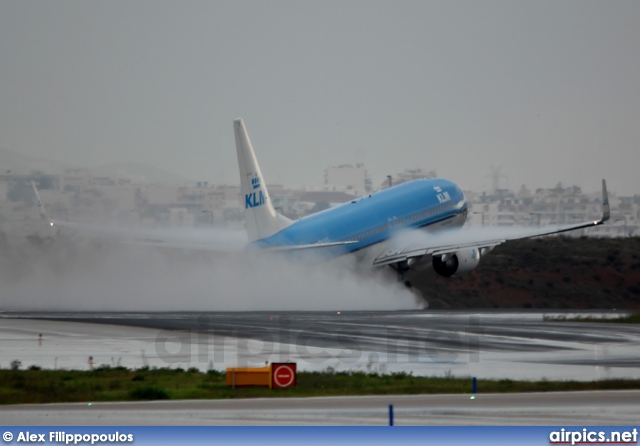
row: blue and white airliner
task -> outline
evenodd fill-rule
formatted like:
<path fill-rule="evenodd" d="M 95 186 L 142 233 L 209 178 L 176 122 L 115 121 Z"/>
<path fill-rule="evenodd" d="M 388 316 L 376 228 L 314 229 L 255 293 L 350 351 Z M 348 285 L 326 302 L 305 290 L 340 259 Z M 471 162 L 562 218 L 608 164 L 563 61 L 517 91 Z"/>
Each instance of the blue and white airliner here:
<path fill-rule="evenodd" d="M 401 278 L 416 264 L 430 259 L 435 271 L 445 277 L 470 271 L 477 267 L 481 257 L 499 244 L 512 239 L 547 235 L 600 225 L 610 218 L 606 182 L 602 180 L 603 214 L 600 220 L 568 225 L 532 229 L 509 236 L 498 237 L 481 235 L 471 240 L 467 237 L 456 242 L 447 239 L 445 244 L 439 242 L 442 238 L 434 237 L 431 243 L 404 242 L 393 236 L 401 229 L 428 230 L 435 233 L 442 230 L 462 227 L 467 217 L 468 206 L 462 191 L 454 182 L 438 178 L 417 180 L 397 185 L 295 221 L 286 218 L 274 209 L 251 143 L 242 119 L 234 120 L 235 137 L 245 211 L 246 227 L 251 245 L 268 250 L 304 250 L 321 251 L 330 257 L 351 254 L 357 256 L 359 261 L 373 267 L 390 266 L 396 270 Z"/>
<path fill-rule="evenodd" d="M 317 256 L 328 258 L 355 255 L 359 263 L 372 267 L 390 266 L 397 271 L 400 280 L 419 264 L 431 263 L 435 271 L 441 276 L 448 277 L 470 271 L 477 267 L 481 258 L 499 244 L 509 240 L 553 234 L 601 225 L 610 218 L 610 214 L 606 184 L 602 179 L 602 216 L 599 220 L 544 228 L 529 228 L 517 233 L 496 235 L 495 231 L 483 235 L 482 231 L 472 237 L 422 237 L 420 243 L 394 236 L 403 230 L 427 231 L 431 234 L 437 234 L 449 229 L 462 228 L 467 216 L 468 206 L 461 188 L 451 181 L 439 178 L 413 180 L 354 200 L 295 221 L 291 220 L 277 212 L 273 205 L 242 118 L 233 121 L 249 248 L 286 253 L 286 255 Z M 58 225 L 86 229 L 87 226 L 48 218 L 38 195 L 38 206 L 42 217 L 52 226 Z"/>

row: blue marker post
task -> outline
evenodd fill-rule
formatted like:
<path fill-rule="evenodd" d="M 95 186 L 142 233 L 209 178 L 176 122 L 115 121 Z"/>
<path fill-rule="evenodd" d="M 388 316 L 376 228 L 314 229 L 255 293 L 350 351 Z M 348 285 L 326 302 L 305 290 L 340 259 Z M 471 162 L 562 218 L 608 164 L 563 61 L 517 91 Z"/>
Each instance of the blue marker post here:
<path fill-rule="evenodd" d="M 472 382 L 472 392 L 473 394 L 477 393 L 477 378 L 475 377 L 473 377 Z"/>
<path fill-rule="evenodd" d="M 389 407 L 389 426 L 394 426 L 394 418 L 393 409 L 393 405 L 390 404 Z"/>

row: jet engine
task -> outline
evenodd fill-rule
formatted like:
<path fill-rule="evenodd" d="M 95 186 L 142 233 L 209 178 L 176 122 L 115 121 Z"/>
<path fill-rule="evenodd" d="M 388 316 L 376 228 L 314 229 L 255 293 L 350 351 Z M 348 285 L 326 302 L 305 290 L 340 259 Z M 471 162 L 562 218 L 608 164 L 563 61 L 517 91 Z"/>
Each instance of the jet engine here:
<path fill-rule="evenodd" d="M 480 261 L 480 250 L 477 248 L 470 248 L 457 251 L 454 253 L 449 253 L 441 255 L 434 255 L 432 258 L 433 269 L 440 275 L 446 277 L 450 277 L 455 274 L 459 274 L 469 272 L 475 269 L 478 265 Z"/>

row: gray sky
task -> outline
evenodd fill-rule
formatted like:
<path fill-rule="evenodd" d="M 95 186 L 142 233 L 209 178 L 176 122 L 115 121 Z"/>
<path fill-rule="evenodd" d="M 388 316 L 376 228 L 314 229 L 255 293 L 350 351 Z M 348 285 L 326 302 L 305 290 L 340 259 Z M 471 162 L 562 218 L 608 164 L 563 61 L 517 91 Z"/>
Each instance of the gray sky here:
<path fill-rule="evenodd" d="M 625 194 L 640 193 L 640 49 L 640 2 L 538 1 L 298 1 L 63 1 L 49 2 L 0 0 L 0 147 L 75 164 L 95 165 L 119 161 L 145 162 L 194 180 L 238 183 L 232 119 L 243 116 L 267 181 L 289 185 L 320 184 L 325 166 L 358 161 L 366 163 L 376 185 L 388 174 L 418 166 L 433 170 L 473 190 L 489 188 L 489 165 L 502 165 L 511 186 L 550 187 L 561 181 L 597 191 L 600 177 L 606 177 L 612 190 Z"/>

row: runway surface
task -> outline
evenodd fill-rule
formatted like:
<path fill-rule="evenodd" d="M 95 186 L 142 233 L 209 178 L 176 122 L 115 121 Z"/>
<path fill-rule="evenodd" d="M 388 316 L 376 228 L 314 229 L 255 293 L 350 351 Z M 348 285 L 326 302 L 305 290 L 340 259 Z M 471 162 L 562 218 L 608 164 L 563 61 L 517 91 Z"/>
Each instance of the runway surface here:
<path fill-rule="evenodd" d="M 119 313 L 0 313 L 0 367 L 8 367 L 10 360 L 19 359 L 25 367 L 35 365 L 45 368 L 64 368 L 87 369 L 89 356 L 93 356 L 95 365 L 120 365 L 131 368 L 146 366 L 221 369 L 230 366 L 253 366 L 276 361 L 296 361 L 301 370 L 357 370 L 387 372 L 409 372 L 419 375 L 442 376 L 475 376 L 481 378 L 593 380 L 607 378 L 640 378 L 640 325 L 573 322 L 550 322 L 543 319 L 558 313 L 485 311 L 481 312 L 446 311 L 407 311 L 403 312 L 319 312 Z M 42 342 L 37 341 L 40 333 L 44 335 Z M 617 314 L 601 314 L 610 317 Z"/>
<path fill-rule="evenodd" d="M 640 418 L 639 391 L 596 391 L 519 394 L 480 394 L 472 401 L 468 395 L 437 395 L 301 398 L 288 398 L 204 401 L 200 400 L 159 402 L 69 404 L 0 406 L 0 417 L 3 425 L 388 425 L 388 404 L 394 404 L 395 425 L 553 425 L 558 426 L 583 425 L 635 425 Z"/>
<path fill-rule="evenodd" d="M 7 368 L 12 360 L 21 360 L 23 368 L 35 365 L 45 368 L 88 369 L 88 357 L 92 355 L 95 366 L 156 367 L 196 367 L 202 370 L 232 366 L 254 366 L 275 361 L 296 361 L 300 370 L 353 370 L 410 373 L 433 376 L 476 376 L 480 379 L 559 379 L 592 380 L 621 377 L 640 378 L 640 329 L 639 325 L 546 321 L 544 317 L 558 314 L 535 312 L 497 312 L 426 311 L 422 312 L 391 312 L 199 313 L 0 313 L 0 367 Z M 639 391 L 514 394 L 484 394 L 480 393 L 474 401 L 467 395 L 376 396 L 367 397 L 150 402 L 0 406 L 0 418 L 6 425 L 276 425 L 385 425 L 388 421 L 388 404 L 395 404 L 396 424 L 471 425 L 580 425 L 635 424 L 640 417 Z"/>

